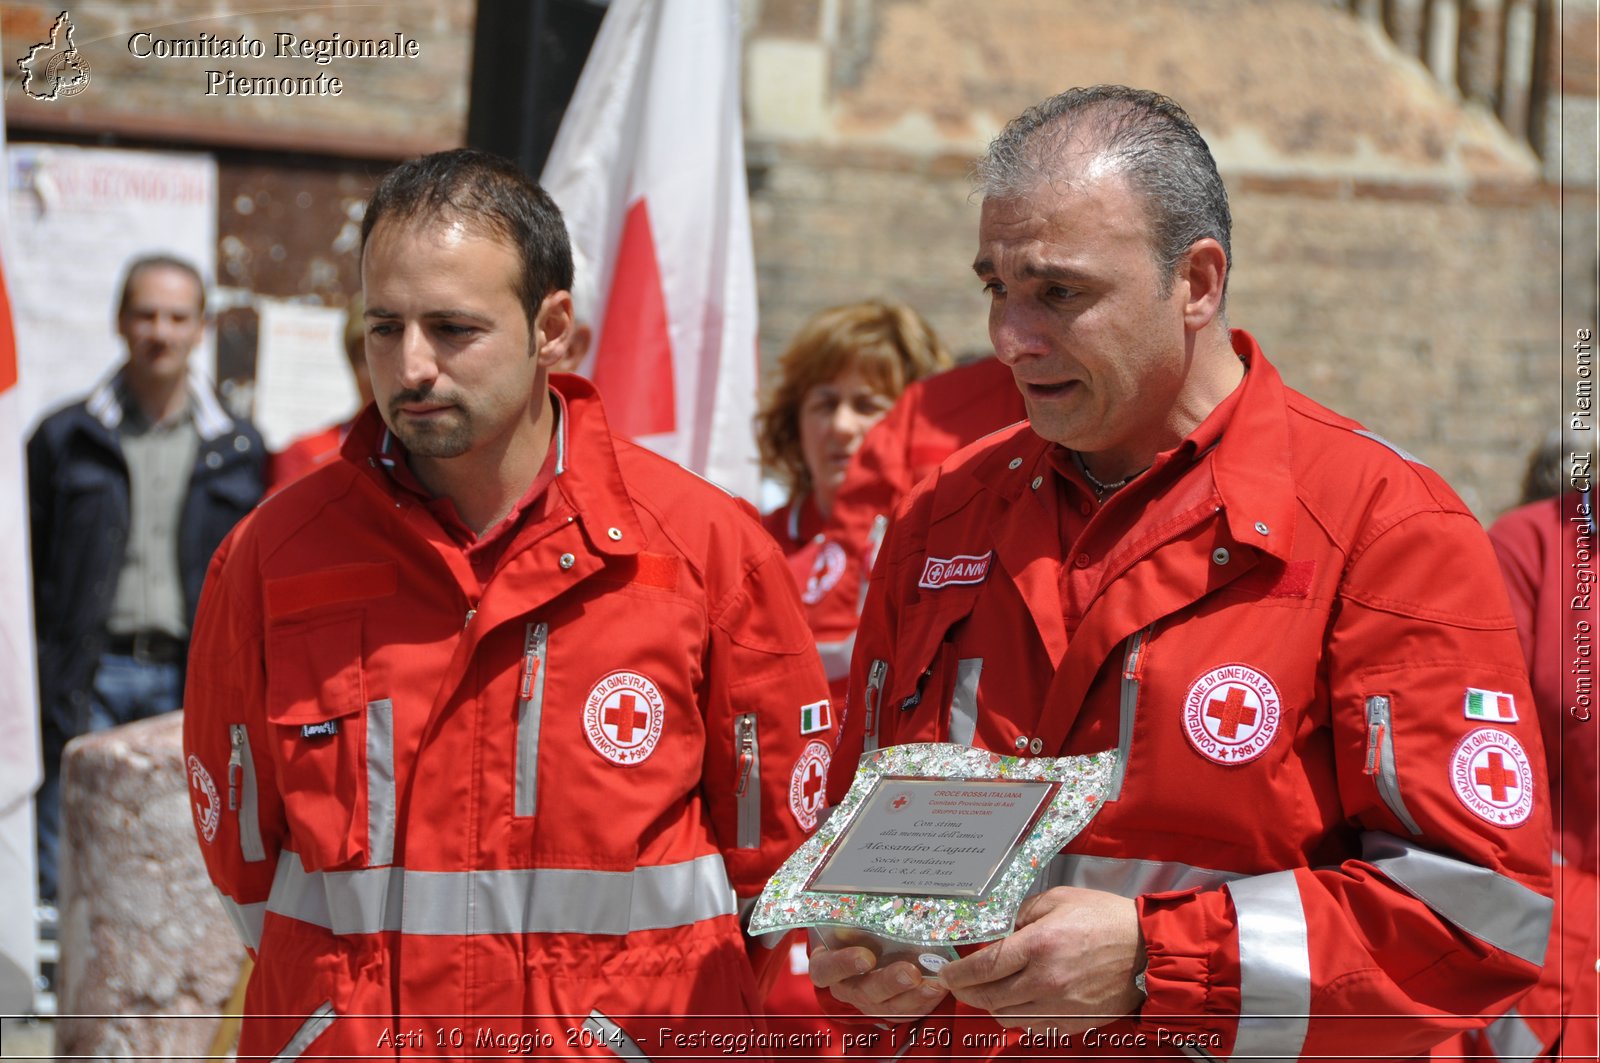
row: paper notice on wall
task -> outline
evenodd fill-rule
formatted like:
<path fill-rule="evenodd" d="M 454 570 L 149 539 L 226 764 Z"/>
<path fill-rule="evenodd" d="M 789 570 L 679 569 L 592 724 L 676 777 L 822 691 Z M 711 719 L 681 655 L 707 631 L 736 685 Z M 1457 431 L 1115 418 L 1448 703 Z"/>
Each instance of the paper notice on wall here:
<path fill-rule="evenodd" d="M 214 159 L 206 155 L 11 143 L 6 156 L 10 217 L 8 277 L 18 345 L 21 398 L 30 422 L 69 400 L 83 396 L 126 356 L 115 326 L 116 304 L 125 267 L 133 258 L 154 253 L 170 254 L 193 263 L 210 285 L 214 275 L 217 238 L 217 171 Z M 191 364 L 207 378 L 215 378 L 214 345 L 209 329 Z"/>
<path fill-rule="evenodd" d="M 258 300 L 259 326 L 254 419 L 269 449 L 277 451 L 297 438 L 350 418 L 358 409 L 359 397 L 343 346 L 345 310 L 265 299 Z"/>

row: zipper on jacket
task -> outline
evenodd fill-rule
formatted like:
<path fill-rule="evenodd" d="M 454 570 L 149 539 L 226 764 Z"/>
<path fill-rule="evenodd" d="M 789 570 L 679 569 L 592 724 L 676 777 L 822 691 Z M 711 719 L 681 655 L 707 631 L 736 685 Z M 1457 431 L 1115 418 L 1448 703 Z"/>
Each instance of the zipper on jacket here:
<path fill-rule="evenodd" d="M 883 659 L 876 659 L 870 664 L 864 698 L 863 733 L 863 752 L 872 752 L 878 748 L 878 733 L 881 703 L 888 673 L 888 662 Z"/>
<path fill-rule="evenodd" d="M 537 769 L 546 669 L 545 663 L 548 639 L 548 623 L 528 623 L 525 628 L 524 651 L 518 690 L 518 703 L 514 805 L 514 816 L 533 816 L 537 809 Z"/>
<path fill-rule="evenodd" d="M 1127 640 L 1120 687 L 1118 759 L 1107 795 L 1107 800 L 1117 800 L 1120 796 L 1131 748 L 1133 728 L 1135 723 L 1142 672 L 1142 655 L 1145 643 L 1153 631 L 1154 624 L 1135 633 Z"/>
<path fill-rule="evenodd" d="M 331 1001 L 324 1001 L 296 1031 L 278 1055 L 274 1057 L 273 1063 L 288 1063 L 301 1057 L 310 1046 L 334 1021 L 338 1016 Z"/>
<path fill-rule="evenodd" d="M 649 1058 L 632 1038 L 615 1022 L 597 1010 L 593 1010 L 583 1023 L 583 1030 L 589 1035 L 588 1042 L 603 1046 L 619 1057 L 644 1063 L 649 1063 Z"/>
<path fill-rule="evenodd" d="M 755 713 L 745 713 L 735 718 L 738 780 L 736 789 L 737 809 L 736 846 L 742 849 L 758 849 L 760 845 L 760 773 L 757 734 L 757 719 Z"/>
<path fill-rule="evenodd" d="M 1385 804 L 1406 829 L 1414 835 L 1421 835 L 1421 830 L 1408 811 L 1401 794 L 1394 752 L 1391 699 L 1384 695 L 1373 695 L 1366 698 L 1367 746 L 1366 774 L 1374 777 L 1378 791 Z"/>
<path fill-rule="evenodd" d="M 248 731 L 244 724 L 229 724 L 231 750 L 227 768 L 228 810 L 237 813 L 241 855 L 246 862 L 258 862 L 265 859 L 264 846 L 261 839 L 255 769 L 250 749 Z"/>

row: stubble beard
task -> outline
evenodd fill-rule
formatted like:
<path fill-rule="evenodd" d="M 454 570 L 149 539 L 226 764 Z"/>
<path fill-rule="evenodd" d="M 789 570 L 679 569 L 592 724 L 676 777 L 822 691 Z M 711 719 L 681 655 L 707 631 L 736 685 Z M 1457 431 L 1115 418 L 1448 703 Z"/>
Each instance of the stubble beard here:
<path fill-rule="evenodd" d="M 403 393 L 390 401 L 388 422 L 394 434 L 412 455 L 430 458 L 454 458 L 466 453 L 470 449 L 472 439 L 470 414 L 459 405 L 445 413 L 423 421 L 406 418 L 399 410 L 400 404 L 419 400 L 423 397 L 415 393 Z"/>

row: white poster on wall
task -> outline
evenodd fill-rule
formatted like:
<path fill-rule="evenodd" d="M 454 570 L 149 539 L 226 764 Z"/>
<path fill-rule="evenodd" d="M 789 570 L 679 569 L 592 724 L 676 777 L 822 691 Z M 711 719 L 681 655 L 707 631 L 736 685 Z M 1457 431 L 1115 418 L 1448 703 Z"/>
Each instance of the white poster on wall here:
<path fill-rule="evenodd" d="M 358 409 L 359 397 L 343 346 L 345 310 L 278 300 L 258 299 L 259 323 L 254 420 L 269 449 L 276 452 L 298 437 L 349 419 Z"/>
<path fill-rule="evenodd" d="M 8 279 L 17 335 L 21 397 L 30 427 L 49 411 L 90 391 L 126 354 L 115 329 L 115 308 L 124 269 L 129 260 L 150 253 L 172 254 L 193 262 L 210 285 L 214 277 L 217 236 L 217 167 L 210 155 L 70 147 L 12 142 L 7 150 L 10 220 Z M 214 338 L 209 329 L 191 364 L 208 379 L 215 376 Z"/>

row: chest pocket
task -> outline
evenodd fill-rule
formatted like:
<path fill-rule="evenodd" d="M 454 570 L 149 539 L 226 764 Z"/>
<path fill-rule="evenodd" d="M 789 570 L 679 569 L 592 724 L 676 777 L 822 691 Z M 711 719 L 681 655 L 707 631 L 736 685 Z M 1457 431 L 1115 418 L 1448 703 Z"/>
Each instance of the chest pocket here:
<path fill-rule="evenodd" d="M 272 753 L 294 848 L 308 871 L 367 861 L 369 715 L 362 666 L 362 615 L 358 612 L 270 627 L 266 639 L 268 670 L 266 717 L 272 737 Z M 373 733 L 378 738 L 384 728 L 380 725 Z"/>
<path fill-rule="evenodd" d="M 940 591 L 907 607 L 903 612 L 895 657 L 891 664 L 881 711 L 883 744 L 930 741 L 972 742 L 977 720 L 977 689 L 982 667 L 982 657 L 962 658 L 957 645 L 957 634 L 976 604 L 978 588 Z"/>

